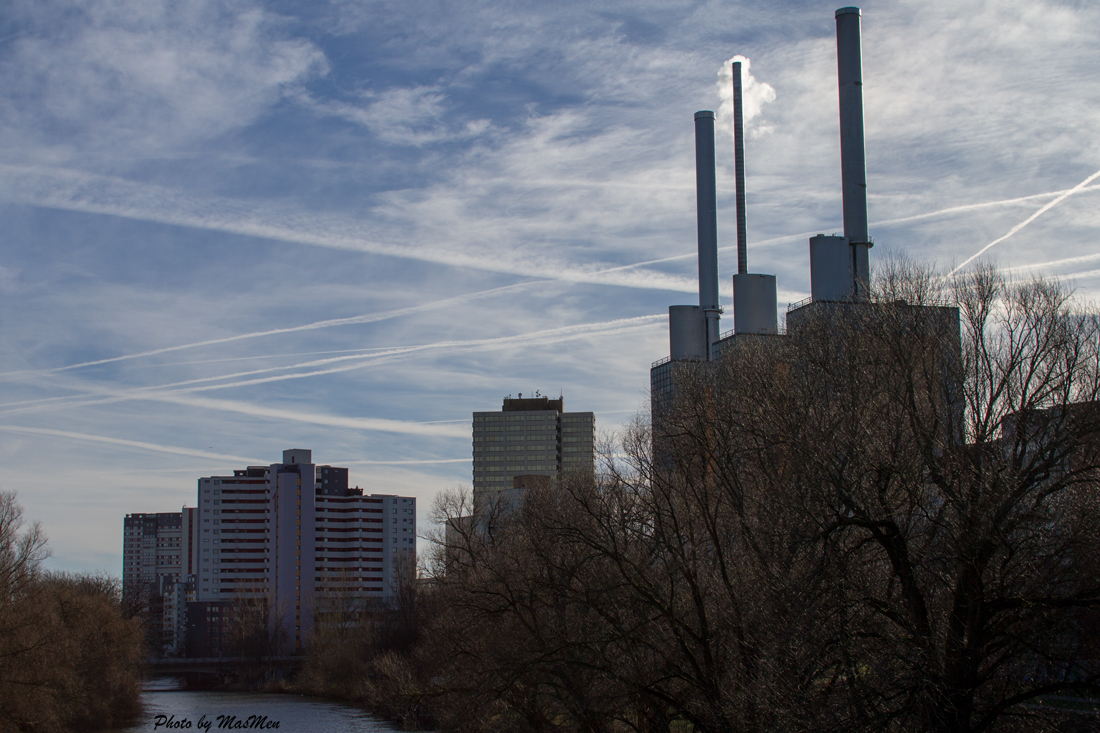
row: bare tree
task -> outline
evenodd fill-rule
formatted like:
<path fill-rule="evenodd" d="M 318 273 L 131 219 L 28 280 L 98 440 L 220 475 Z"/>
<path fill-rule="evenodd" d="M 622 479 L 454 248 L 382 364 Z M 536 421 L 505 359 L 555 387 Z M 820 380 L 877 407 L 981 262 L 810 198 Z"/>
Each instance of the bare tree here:
<path fill-rule="evenodd" d="M 84 576 L 44 573 L 40 562 L 47 556 L 45 540 L 37 524 L 25 528 L 21 509 L 12 493 L 0 491 L 0 729 L 47 731 L 89 730 L 124 723 L 137 712 L 143 652 L 141 623 L 122 614 L 122 599 L 118 581 L 106 576 Z"/>
<path fill-rule="evenodd" d="M 1093 531 L 1100 463 L 1100 334 L 1095 317 L 1080 311 L 1064 287 L 1050 280 L 1009 284 L 988 267 L 953 281 L 937 292 L 935 279 L 893 271 L 887 301 L 851 309 L 844 322 L 822 318 L 791 339 L 793 378 L 784 383 L 783 403 L 794 402 L 806 436 L 794 457 L 807 472 L 806 490 L 831 509 L 822 535 L 848 557 L 852 567 L 845 579 L 870 615 L 844 641 L 858 672 L 847 677 L 860 703 L 851 721 L 872 729 L 971 731 L 1012 728 L 1016 718 L 1030 714 L 1020 703 L 1057 691 L 1096 691 L 1100 665 L 1075 627 L 1100 602 L 1100 586 L 1091 566 L 1100 549 Z M 916 308 L 894 298 L 900 288 L 927 301 L 948 300 L 961 318 L 961 334 L 954 331 L 950 308 Z"/>
<path fill-rule="evenodd" d="M 813 305 L 790 318 L 786 337 L 739 338 L 717 364 L 679 365 L 673 398 L 659 414 L 637 420 L 605 447 L 597 472 L 570 474 L 549 489 L 529 490 L 521 507 L 474 506 L 467 495 L 451 492 L 436 507 L 441 530 L 436 579 L 441 609 L 420 647 L 440 660 L 436 698 L 442 724 L 461 729 L 666 731 L 679 725 L 698 731 L 1003 731 L 1035 729 L 1057 715 L 1025 704 L 1045 695 L 1098 692 L 1100 607 L 1100 325 L 1055 281 L 1006 282 L 989 268 L 952 281 L 902 260 L 881 270 L 872 302 Z"/>
<path fill-rule="evenodd" d="M 225 623 L 225 641 L 230 654 L 247 660 L 243 672 L 244 681 L 253 686 L 271 677 L 275 665 L 273 657 L 278 656 L 285 645 L 286 634 L 282 624 L 283 615 L 279 614 L 274 604 L 274 595 L 262 579 L 243 584 L 227 613 Z"/>

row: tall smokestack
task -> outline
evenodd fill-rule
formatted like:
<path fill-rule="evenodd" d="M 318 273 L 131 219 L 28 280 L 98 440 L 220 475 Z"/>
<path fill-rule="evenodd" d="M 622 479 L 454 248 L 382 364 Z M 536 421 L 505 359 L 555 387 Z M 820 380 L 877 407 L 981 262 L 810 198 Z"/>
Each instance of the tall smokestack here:
<path fill-rule="evenodd" d="M 743 97 L 741 73 L 741 62 L 734 62 L 732 66 L 735 155 L 737 247 L 738 274 L 747 274 L 747 237 L 744 147 L 743 114 Z"/>
<path fill-rule="evenodd" d="M 718 292 L 718 268 L 714 125 L 716 116 L 713 111 L 705 110 L 695 113 L 697 192 L 697 212 L 700 306 L 706 321 L 706 339 L 708 359 L 714 359 L 713 347 L 719 338 L 719 320 L 721 311 Z"/>
<path fill-rule="evenodd" d="M 837 36 L 842 180 L 844 233 L 852 249 L 854 289 L 853 296 L 855 300 L 866 300 L 869 296 L 869 273 L 868 250 L 873 244 L 868 232 L 865 151 L 862 90 L 860 9 L 856 7 L 844 7 L 835 11 Z"/>

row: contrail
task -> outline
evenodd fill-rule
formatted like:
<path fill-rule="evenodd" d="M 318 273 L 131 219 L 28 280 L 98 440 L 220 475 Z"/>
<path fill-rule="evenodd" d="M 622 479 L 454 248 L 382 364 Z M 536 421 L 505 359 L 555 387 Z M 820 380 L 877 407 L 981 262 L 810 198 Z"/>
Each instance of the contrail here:
<path fill-rule="evenodd" d="M 213 359 L 201 359 L 173 362 L 163 362 L 147 365 L 138 368 L 155 369 L 172 367 L 244 361 L 256 361 L 272 359 L 335 354 L 355 354 L 368 355 L 372 352 L 384 351 L 391 347 L 363 347 L 365 348 L 330 350 L 303 352 L 294 352 L 259 354 L 235 357 L 228 357 Z"/>
<path fill-rule="evenodd" d="M 551 343 L 602 333 L 648 327 L 654 321 L 665 318 L 665 315 L 648 315 L 594 323 L 574 325 L 510 336 L 463 341 L 447 341 L 394 349 L 393 354 L 381 358 L 374 353 L 357 362 L 327 369 L 183 389 L 171 389 L 169 385 L 124 390 L 98 386 L 89 391 L 101 395 L 94 399 L 77 399 L 36 407 L 22 407 L 0 411 L 4 414 L 35 412 L 51 409 L 136 400 L 158 401 L 208 409 L 215 409 L 283 420 L 295 420 L 312 424 L 399 433 L 452 437 L 469 434 L 466 424 L 432 422 L 426 423 L 389 420 L 377 418 L 350 418 L 260 406 L 241 402 L 197 397 L 195 393 L 206 391 L 318 376 L 374 366 L 381 361 L 395 359 L 410 353 L 432 350 L 461 349 L 504 346 L 532 341 L 542 344 Z M 225 374 L 224 379 L 233 377 Z"/>
<path fill-rule="evenodd" d="M 10 425 L 0 425 L 0 431 L 65 438 L 130 447 L 160 453 L 224 461 L 229 463 L 257 465 L 262 464 L 262 460 L 165 445 L 66 431 Z"/>
<path fill-rule="evenodd" d="M 1075 279 L 1083 279 L 1095 277 L 1100 274 L 1100 270 L 1097 269 L 1068 273 L 1060 277 Z"/>
<path fill-rule="evenodd" d="M 190 197 L 163 187 L 77 171 L 28 166 L 0 165 L 0 188 L 9 200 L 38 207 L 97 214 L 221 232 L 282 242 L 394 257 L 541 279 L 550 271 L 557 281 L 647 289 L 693 292 L 697 285 L 690 279 L 657 272 L 634 273 L 625 276 L 601 275 L 597 266 L 577 266 L 561 261 L 504 255 L 504 248 L 494 256 L 472 242 L 467 250 L 428 245 L 423 242 L 384 241 L 363 230 L 361 222 L 321 216 L 313 213 L 265 207 L 254 202 Z M 504 246 L 505 234 L 498 238 Z"/>
<path fill-rule="evenodd" d="M 346 465 L 410 465 L 433 464 L 462 463 L 470 463 L 472 458 L 459 458 L 457 459 L 435 459 L 413 460 L 334 460 L 333 464 Z"/>
<path fill-rule="evenodd" d="M 201 388 L 193 390 L 173 389 L 191 385 L 233 379 L 284 370 L 305 368 L 343 361 L 354 360 L 371 360 L 367 363 L 353 367 L 367 366 L 387 361 L 388 357 L 425 349 L 421 345 L 412 347 L 396 347 L 374 353 L 330 358 L 294 364 L 199 378 L 151 386 L 133 388 L 130 393 L 137 395 L 142 392 L 169 389 L 179 392 L 192 391 L 201 391 Z M 26 411 L 19 409 L 5 409 L 28 405 L 37 405 L 68 400 L 73 404 L 71 396 L 60 396 L 0 404 L 0 413 L 8 414 Z M 84 405 L 118 401 L 115 397 L 102 400 L 85 401 L 74 404 Z M 250 381 L 217 386 L 212 388 L 254 383 Z"/>
<path fill-rule="evenodd" d="M 1017 266 L 1002 268 L 1003 273 L 1012 273 L 1033 270 L 1040 268 L 1055 267 L 1063 265 L 1078 264 L 1100 260 L 1100 254 L 1091 254 L 1087 255 L 1079 256 Z M 1070 275 L 1076 275 L 1080 273 L 1070 273 Z"/>
<path fill-rule="evenodd" d="M 951 271 L 948 276 L 953 275 L 972 261 L 997 244 L 1009 238 L 1035 220 L 1040 216 L 1070 196 L 1084 189 L 1094 180 L 1100 176 L 1099 170 L 1073 188 L 1065 191 L 1042 207 L 1022 222 L 1013 227 L 1004 235 L 985 246 Z"/>
<path fill-rule="evenodd" d="M 72 387 L 103 396 L 95 398 L 54 397 L 0 405 L 0 414 L 37 413 L 47 409 L 107 404 L 122 401 L 147 399 L 156 400 L 158 395 L 190 393 L 311 377 L 360 369 L 386 362 L 408 354 L 438 349 L 457 348 L 495 347 L 535 340 L 541 343 L 550 343 L 593 334 L 647 327 L 652 320 L 662 319 L 664 315 L 652 315 L 562 327 L 512 336 L 464 341 L 445 341 L 407 347 L 396 347 L 381 353 L 304 362 L 299 364 L 185 381 L 126 390 L 111 389 L 98 386 L 90 390 L 86 387 Z M 353 363 L 334 368 L 199 387 L 187 387 L 197 383 L 229 379 L 286 369 L 303 368 L 348 360 L 358 360 Z"/>
<path fill-rule="evenodd" d="M 1100 186 L 1086 186 L 1082 188 L 1066 189 L 1006 199 L 955 206 L 903 217 L 870 222 L 870 226 L 886 226 L 933 218 L 941 216 L 1000 206 L 1005 206 L 1077 192 L 1096 190 L 1100 190 Z M 697 257 L 697 253 L 692 251 L 684 254 L 643 261 L 602 270 L 598 273 L 606 273 Z M 751 242 L 754 247 L 767 246 L 800 239 L 806 239 L 822 232 L 823 228 L 817 230 L 782 236 Z M 736 250 L 736 245 L 718 247 L 720 252 L 731 252 Z"/>
<path fill-rule="evenodd" d="M 512 345 L 534 340 L 541 344 L 553 343 L 594 334 L 648 327 L 653 320 L 666 318 L 662 314 L 622 319 L 594 324 L 585 324 L 552 329 L 515 336 L 463 341 L 448 341 L 394 350 L 391 354 L 360 357 L 356 363 L 312 371 L 182 389 L 174 392 L 197 392 L 231 388 L 331 374 L 365 368 L 401 355 L 422 351 L 452 348 L 461 349 Z M 322 361 L 329 363 L 357 357 L 341 357 Z"/>
<path fill-rule="evenodd" d="M 268 336 L 341 326 L 377 322 L 438 308 L 446 305 L 527 287 L 537 284 L 551 282 L 547 280 L 535 280 L 461 295 L 422 305 L 344 318 L 324 320 L 297 326 L 253 332 L 215 339 L 178 345 L 48 369 L 1 373 L 0 378 L 5 378 L 33 374 L 52 373 L 141 358 L 177 351 Z"/>

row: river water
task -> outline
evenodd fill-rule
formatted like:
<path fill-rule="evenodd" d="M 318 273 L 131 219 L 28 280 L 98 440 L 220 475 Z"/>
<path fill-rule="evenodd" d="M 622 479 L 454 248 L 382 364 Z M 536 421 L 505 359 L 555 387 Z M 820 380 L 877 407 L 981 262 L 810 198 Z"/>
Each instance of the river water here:
<path fill-rule="evenodd" d="M 145 710 L 142 720 L 133 727 L 121 729 L 116 733 L 211 733 L 234 730 L 251 731 L 276 731 L 283 733 L 392 733 L 399 729 L 372 717 L 359 709 L 324 700 L 296 695 L 222 692 L 196 692 L 166 689 L 152 689 L 150 685 L 142 694 Z"/>

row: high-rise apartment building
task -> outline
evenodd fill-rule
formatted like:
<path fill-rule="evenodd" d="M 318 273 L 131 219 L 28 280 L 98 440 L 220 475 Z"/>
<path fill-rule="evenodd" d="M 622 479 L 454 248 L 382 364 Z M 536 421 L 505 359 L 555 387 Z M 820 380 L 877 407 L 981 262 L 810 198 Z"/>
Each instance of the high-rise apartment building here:
<path fill-rule="evenodd" d="M 501 412 L 473 412 L 473 485 L 475 497 L 487 492 L 518 488 L 517 477 L 532 476 L 557 477 L 561 471 L 593 467 L 594 416 L 592 412 L 564 413 L 563 398 L 554 400 L 540 396 L 525 399 L 504 398 Z"/>
<path fill-rule="evenodd" d="M 183 531 L 183 512 L 168 512 L 164 513 L 135 513 L 125 515 L 124 522 L 123 587 L 127 589 L 133 589 L 143 585 L 160 592 L 160 587 L 167 581 L 187 575 L 190 571 L 187 539 Z"/>
<path fill-rule="evenodd" d="M 273 629 L 277 629 L 291 651 L 305 647 L 317 612 L 334 599 L 341 603 L 390 600 L 406 572 L 416 571 L 416 498 L 391 495 L 364 495 L 362 489 L 348 487 L 348 468 L 313 465 L 310 449 L 284 450 L 282 463 L 236 469 L 232 475 L 199 478 L 196 507 L 173 513 L 127 515 L 124 521 L 124 586 L 148 594 L 152 617 L 163 618 L 163 649 L 167 652 L 213 657 L 224 653 L 225 626 L 237 601 L 260 601 L 267 604 Z"/>
<path fill-rule="evenodd" d="M 401 572 L 415 566 L 416 498 L 390 495 L 364 495 L 361 489 L 347 487 L 348 468 L 313 465 L 310 449 L 284 450 L 282 463 L 235 470 L 233 476 L 211 476 L 198 479 L 198 517 L 195 527 L 195 578 L 197 602 L 222 605 L 231 600 L 262 598 L 271 605 L 273 623 L 277 623 L 291 649 L 301 649 L 307 642 L 317 610 L 330 598 L 388 601 L 394 594 Z"/>
<path fill-rule="evenodd" d="M 173 649 L 178 645 L 184 620 L 178 613 L 179 607 L 165 599 L 175 596 L 185 588 L 193 569 L 192 539 L 190 531 L 194 517 L 194 509 L 185 508 L 180 512 L 127 514 L 124 519 L 123 588 L 126 595 L 139 597 L 146 606 L 150 624 L 148 628 L 151 642 L 164 649 Z"/>

